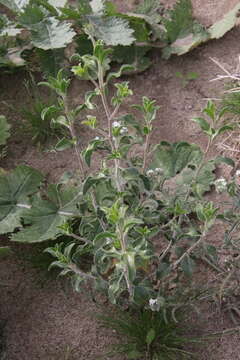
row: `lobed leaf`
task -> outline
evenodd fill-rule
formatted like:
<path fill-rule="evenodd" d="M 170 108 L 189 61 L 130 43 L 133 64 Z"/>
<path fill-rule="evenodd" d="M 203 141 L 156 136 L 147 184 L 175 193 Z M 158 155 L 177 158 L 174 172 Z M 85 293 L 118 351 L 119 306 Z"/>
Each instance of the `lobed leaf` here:
<path fill-rule="evenodd" d="M 40 172 L 30 167 L 26 166 L 19 166 L 9 174 L 0 176 L 0 234 L 12 232 L 18 227 L 21 227 L 21 218 L 25 208 L 30 206 L 29 198 L 28 197 L 37 191 L 43 178 Z"/>
<path fill-rule="evenodd" d="M 130 45 L 134 42 L 135 38 L 133 35 L 133 30 L 129 26 L 128 22 L 124 19 L 110 16 L 111 17 L 103 17 L 92 15 L 87 16 L 88 21 L 92 28 L 90 31 L 92 35 L 98 39 L 103 40 L 106 45 L 112 45 L 114 46 L 119 45 L 123 45 L 125 46 Z"/>
<path fill-rule="evenodd" d="M 153 161 L 150 166 L 150 169 L 160 168 L 163 169 L 164 175 L 166 179 L 176 176 L 176 174 L 181 172 L 187 165 L 194 164 L 198 163 L 201 158 L 202 158 L 202 154 L 201 150 L 197 145 L 184 142 L 180 142 L 172 144 L 167 142 L 163 141 L 158 145 L 157 145 L 154 152 Z"/>
<path fill-rule="evenodd" d="M 39 23 L 32 33 L 32 41 L 33 45 L 41 49 L 45 50 L 62 48 L 71 42 L 76 33 L 71 28 L 71 24 L 66 22 L 61 22 L 53 17 L 48 17 Z"/>
<path fill-rule="evenodd" d="M 81 198 L 81 194 L 79 188 L 71 187 L 64 189 L 59 189 L 58 185 L 50 185 L 47 194 L 47 199 L 43 199 L 39 196 L 35 196 L 32 203 L 32 208 L 23 213 L 24 221 L 31 225 L 11 236 L 11 241 L 32 243 L 40 242 L 57 238 L 61 233 L 60 227 L 70 218 L 78 216 L 77 204 Z"/>

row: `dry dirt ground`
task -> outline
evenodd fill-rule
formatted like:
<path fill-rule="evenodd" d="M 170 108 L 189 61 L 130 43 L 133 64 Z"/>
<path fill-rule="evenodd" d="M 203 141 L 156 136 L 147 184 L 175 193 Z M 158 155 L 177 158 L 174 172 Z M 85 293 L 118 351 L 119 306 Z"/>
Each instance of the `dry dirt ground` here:
<path fill-rule="evenodd" d="M 106 345 L 115 341 L 114 334 L 101 328 L 92 315 L 103 311 L 108 314 L 109 309 L 105 304 L 103 308 L 91 301 L 86 291 L 76 294 L 61 281 L 51 278 L 47 279 L 15 254 L 10 259 L 0 260 L 0 319 L 3 330 L 2 339 L 4 347 L 2 359 L 9 360 L 72 360 L 95 359 L 102 353 Z M 143 95 L 156 99 L 161 108 L 159 112 L 154 135 L 152 141 L 156 142 L 162 140 L 175 141 L 184 140 L 205 146 L 205 139 L 191 119 L 199 115 L 208 98 L 219 99 L 223 89 L 222 83 L 208 82 L 221 72 L 209 58 L 213 57 L 218 59 L 229 69 L 235 69 L 240 51 L 240 28 L 238 27 L 219 40 L 210 42 L 181 57 L 173 57 L 167 61 L 162 60 L 157 51 L 152 54 L 153 66 L 144 73 L 129 77 L 134 94 L 131 103 L 139 103 Z M 60 155 L 38 151 L 31 143 L 28 137 L 19 134 L 21 118 L 19 112 L 28 99 L 23 84 L 25 73 L 18 73 L 14 75 L 0 75 L 0 113 L 4 113 L 12 123 L 12 136 L 9 143 L 8 157 L 2 162 L 1 167 L 9 169 L 19 164 L 26 164 L 39 168 L 50 180 L 56 180 L 64 171 L 76 168 L 76 163 L 70 150 Z M 195 350 L 199 360 L 240 360 L 240 339 L 239 334 L 217 338 Z M 194 13 L 201 22 L 208 25 L 220 18 L 222 14 L 233 7 L 239 1 L 229 0 L 193 0 Z M 197 332 L 204 333 L 221 330 L 232 326 L 230 319 L 212 305 L 197 318 L 192 325 Z M 74 80 L 71 89 L 71 96 L 74 103 L 78 102 L 85 90 L 90 88 L 89 84 Z M 184 87 L 175 72 L 187 73 L 195 71 L 199 77 Z M 93 136 L 81 128 L 82 144 L 86 143 L 86 139 Z M 119 7 L 131 7 L 130 1 L 119 1 Z M 170 5 L 175 1 L 164 1 Z M 217 236 L 221 237 L 222 233 L 218 231 Z M 21 249 L 23 255 L 25 250 Z"/>

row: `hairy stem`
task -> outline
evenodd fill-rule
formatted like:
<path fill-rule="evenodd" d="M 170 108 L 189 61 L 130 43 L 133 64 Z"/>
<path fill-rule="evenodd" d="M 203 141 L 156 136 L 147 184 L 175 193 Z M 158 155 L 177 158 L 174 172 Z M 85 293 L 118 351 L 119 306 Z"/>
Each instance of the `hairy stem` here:
<path fill-rule="evenodd" d="M 172 266 L 173 269 L 176 269 L 177 267 L 187 255 L 190 255 L 196 247 L 200 245 L 204 239 L 206 235 L 206 233 L 204 230 L 203 233 L 200 237 L 198 241 L 197 241 L 181 255 L 181 257 L 174 262 Z"/>
<path fill-rule="evenodd" d="M 147 164 L 147 159 L 148 153 L 150 142 L 150 134 L 147 134 L 146 136 L 146 140 L 144 148 L 143 161 L 143 172 L 145 172 Z"/>
<path fill-rule="evenodd" d="M 64 107 L 64 111 L 69 124 L 69 129 L 71 137 L 74 143 L 74 148 L 76 156 L 81 174 L 82 179 L 83 178 L 85 173 L 85 169 L 84 162 L 82 158 L 81 154 L 78 147 L 77 141 L 77 137 L 75 131 L 74 124 L 74 120 L 71 115 L 68 106 L 68 100 L 66 96 L 64 96 L 63 99 Z"/>

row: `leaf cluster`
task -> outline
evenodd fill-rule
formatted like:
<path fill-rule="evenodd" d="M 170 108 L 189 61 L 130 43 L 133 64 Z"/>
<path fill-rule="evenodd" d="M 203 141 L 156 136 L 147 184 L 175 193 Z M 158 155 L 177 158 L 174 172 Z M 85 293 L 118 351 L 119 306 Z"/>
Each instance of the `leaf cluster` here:
<path fill-rule="evenodd" d="M 134 71 L 142 71 L 151 65 L 151 61 L 147 54 L 152 47 L 161 48 L 163 56 L 167 58 L 172 54 L 184 54 L 201 43 L 214 38 L 218 38 L 222 36 L 235 25 L 239 8 L 239 4 L 215 24 L 207 30 L 193 18 L 191 0 L 178 0 L 171 10 L 166 10 L 157 0 L 145 0 L 131 12 L 125 13 L 120 13 L 114 4 L 103 0 L 79 1 L 74 5 L 62 0 L 35 0 L 17 1 L 1 0 L 0 3 L 13 12 L 15 19 L 10 21 L 5 15 L 1 15 L 0 24 L 0 65 L 6 67 L 22 66 L 26 64 L 24 53 L 29 50 L 37 59 L 44 73 L 56 65 L 58 70 L 70 59 L 66 57 L 67 52 L 59 51 L 74 43 L 77 51 L 81 55 L 86 55 L 92 50 L 91 43 L 91 38 L 103 40 L 105 44 L 111 46 L 114 50 L 111 60 L 122 63 L 127 62 L 134 65 Z M 31 64 L 32 56 L 26 59 Z M 51 75 L 56 75 L 56 70 L 52 70 Z M 24 30 L 24 42 L 21 35 Z"/>
<path fill-rule="evenodd" d="M 99 316 L 100 323 L 105 327 L 114 330 L 120 339 L 120 343 L 111 347 L 111 350 L 105 355 L 112 356 L 119 354 L 125 355 L 129 359 L 193 359 L 193 354 L 183 349 L 184 345 L 198 340 L 191 337 L 184 336 L 180 326 L 172 319 L 167 321 L 164 315 L 164 311 L 162 310 L 154 312 L 150 310 L 140 310 L 132 312 L 128 314 L 123 312 L 112 315 L 113 317 Z M 180 318 L 180 311 L 175 315 Z M 184 318 L 182 313 L 181 318 Z"/>
<path fill-rule="evenodd" d="M 217 250 L 209 241 L 207 234 L 214 223 L 218 214 L 218 207 L 205 199 L 204 194 L 215 185 L 217 191 L 223 191 L 227 185 L 220 179 L 215 180 L 215 167 L 222 162 L 234 167 L 234 163 L 231 159 L 220 157 L 209 159 L 209 152 L 214 141 L 224 132 L 232 130 L 232 125 L 224 121 L 223 115 L 210 100 L 200 117 L 194 119 L 208 139 L 207 147 L 203 151 L 199 146 L 185 142 L 170 143 L 163 141 L 152 147 L 150 140 L 159 107 L 155 101 L 144 96 L 141 104 L 133 105 L 139 115 L 119 113 L 121 106 L 133 93 L 128 82 L 117 80 L 114 84 L 115 91 L 109 96 L 109 84 L 120 77 L 122 73 L 130 65 L 122 65 L 118 72 L 109 72 L 109 59 L 112 49 L 105 49 L 103 41 L 92 39 L 93 54 L 78 57 L 79 64 L 73 67 L 72 71 L 78 78 L 88 79 L 93 85 L 93 90 L 86 93 L 83 103 L 72 108 L 68 96 L 70 81 L 61 69 L 55 77 L 51 76 L 48 81 L 40 83 L 56 93 L 57 103 L 41 110 L 42 121 L 49 115 L 55 124 L 65 129 L 67 136 L 62 138 L 55 149 L 61 151 L 72 146 L 81 173 L 72 178 L 66 175 L 57 184 L 43 185 L 43 177 L 37 170 L 21 165 L 11 172 L 0 176 L 0 234 L 12 233 L 10 240 L 23 243 L 36 243 L 66 237 L 71 240 L 67 245 L 58 244 L 46 250 L 56 258 L 52 266 L 59 267 L 62 275 L 67 274 L 72 277 L 75 288 L 79 290 L 82 282 L 89 281 L 97 288 L 105 291 L 111 303 L 126 303 L 146 307 L 151 299 L 158 300 L 169 288 L 172 282 L 181 283 L 182 277 L 191 279 L 197 266 L 199 257 L 206 259 L 215 266 Z M 91 140 L 85 149 L 80 149 L 75 126 L 79 118 L 97 136 Z M 94 98 L 99 98 L 106 116 L 106 126 L 100 125 L 98 117 L 99 102 Z M 96 154 L 101 155 L 97 170 L 91 170 L 92 159 Z M 83 265 L 86 255 L 90 260 L 86 269 Z M 135 148 L 142 149 L 136 154 Z"/>

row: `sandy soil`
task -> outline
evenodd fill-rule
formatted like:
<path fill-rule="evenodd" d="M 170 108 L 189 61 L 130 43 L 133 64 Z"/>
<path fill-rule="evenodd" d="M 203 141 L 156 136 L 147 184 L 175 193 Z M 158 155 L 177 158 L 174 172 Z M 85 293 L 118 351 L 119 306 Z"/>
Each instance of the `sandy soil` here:
<path fill-rule="evenodd" d="M 51 278 L 40 282 L 40 272 L 13 254 L 11 260 L 5 259 L 0 261 L 0 321 L 4 326 L 3 339 L 4 349 L 1 360 L 71 360 L 96 359 L 103 351 L 106 345 L 115 341 L 114 334 L 101 328 L 92 314 L 103 311 L 103 307 L 92 302 L 85 289 L 81 294 L 76 294 L 62 281 Z M 220 40 L 210 42 L 181 57 L 173 57 L 167 61 L 162 60 L 158 52 L 154 52 L 152 56 L 153 66 L 144 73 L 129 78 L 134 94 L 131 103 L 139 103 L 143 95 L 156 99 L 161 106 L 156 123 L 156 128 L 152 141 L 156 142 L 162 140 L 175 141 L 184 140 L 205 146 L 205 139 L 190 118 L 199 115 L 208 98 L 219 98 L 222 91 L 222 83 L 212 83 L 208 81 L 221 72 L 209 58 L 217 58 L 230 69 L 235 69 L 240 49 L 239 41 L 240 35 L 240 28 L 237 27 Z M 26 98 L 26 94 L 23 84 L 25 76 L 24 72 L 16 75 L 0 75 L 0 112 L 6 114 L 12 124 L 12 136 L 9 143 L 9 156 L 2 162 L 1 167 L 9 169 L 21 163 L 33 166 L 42 171 L 48 179 L 55 180 L 66 170 L 76 169 L 76 163 L 70 150 L 59 156 L 53 153 L 41 152 L 32 146 L 28 138 L 19 133 L 21 118 L 19 114 Z M 240 343 L 239 334 L 216 339 L 196 350 L 199 360 L 240 360 Z M 220 18 L 221 14 L 232 8 L 239 1 L 235 0 L 193 0 L 194 12 L 201 22 L 208 25 Z M 223 329 L 233 326 L 228 316 L 219 311 L 214 305 L 210 305 L 193 324 L 200 334 Z M 71 98 L 77 103 L 86 89 L 90 88 L 89 84 L 74 80 L 71 89 Z M 179 71 L 184 74 L 195 72 L 199 75 L 196 80 L 189 82 L 187 86 L 183 87 L 180 79 L 175 74 Z M 85 129 L 81 129 L 80 137 L 83 145 L 95 134 L 89 134 Z M 124 8 L 131 5 L 127 0 L 117 2 Z M 104 305 L 104 312 L 108 313 L 111 309 Z M 175 1 L 170 0 L 164 2 L 170 5 Z M 223 235 L 218 233 L 219 238 Z M 128 103 L 124 110 L 128 108 Z"/>

